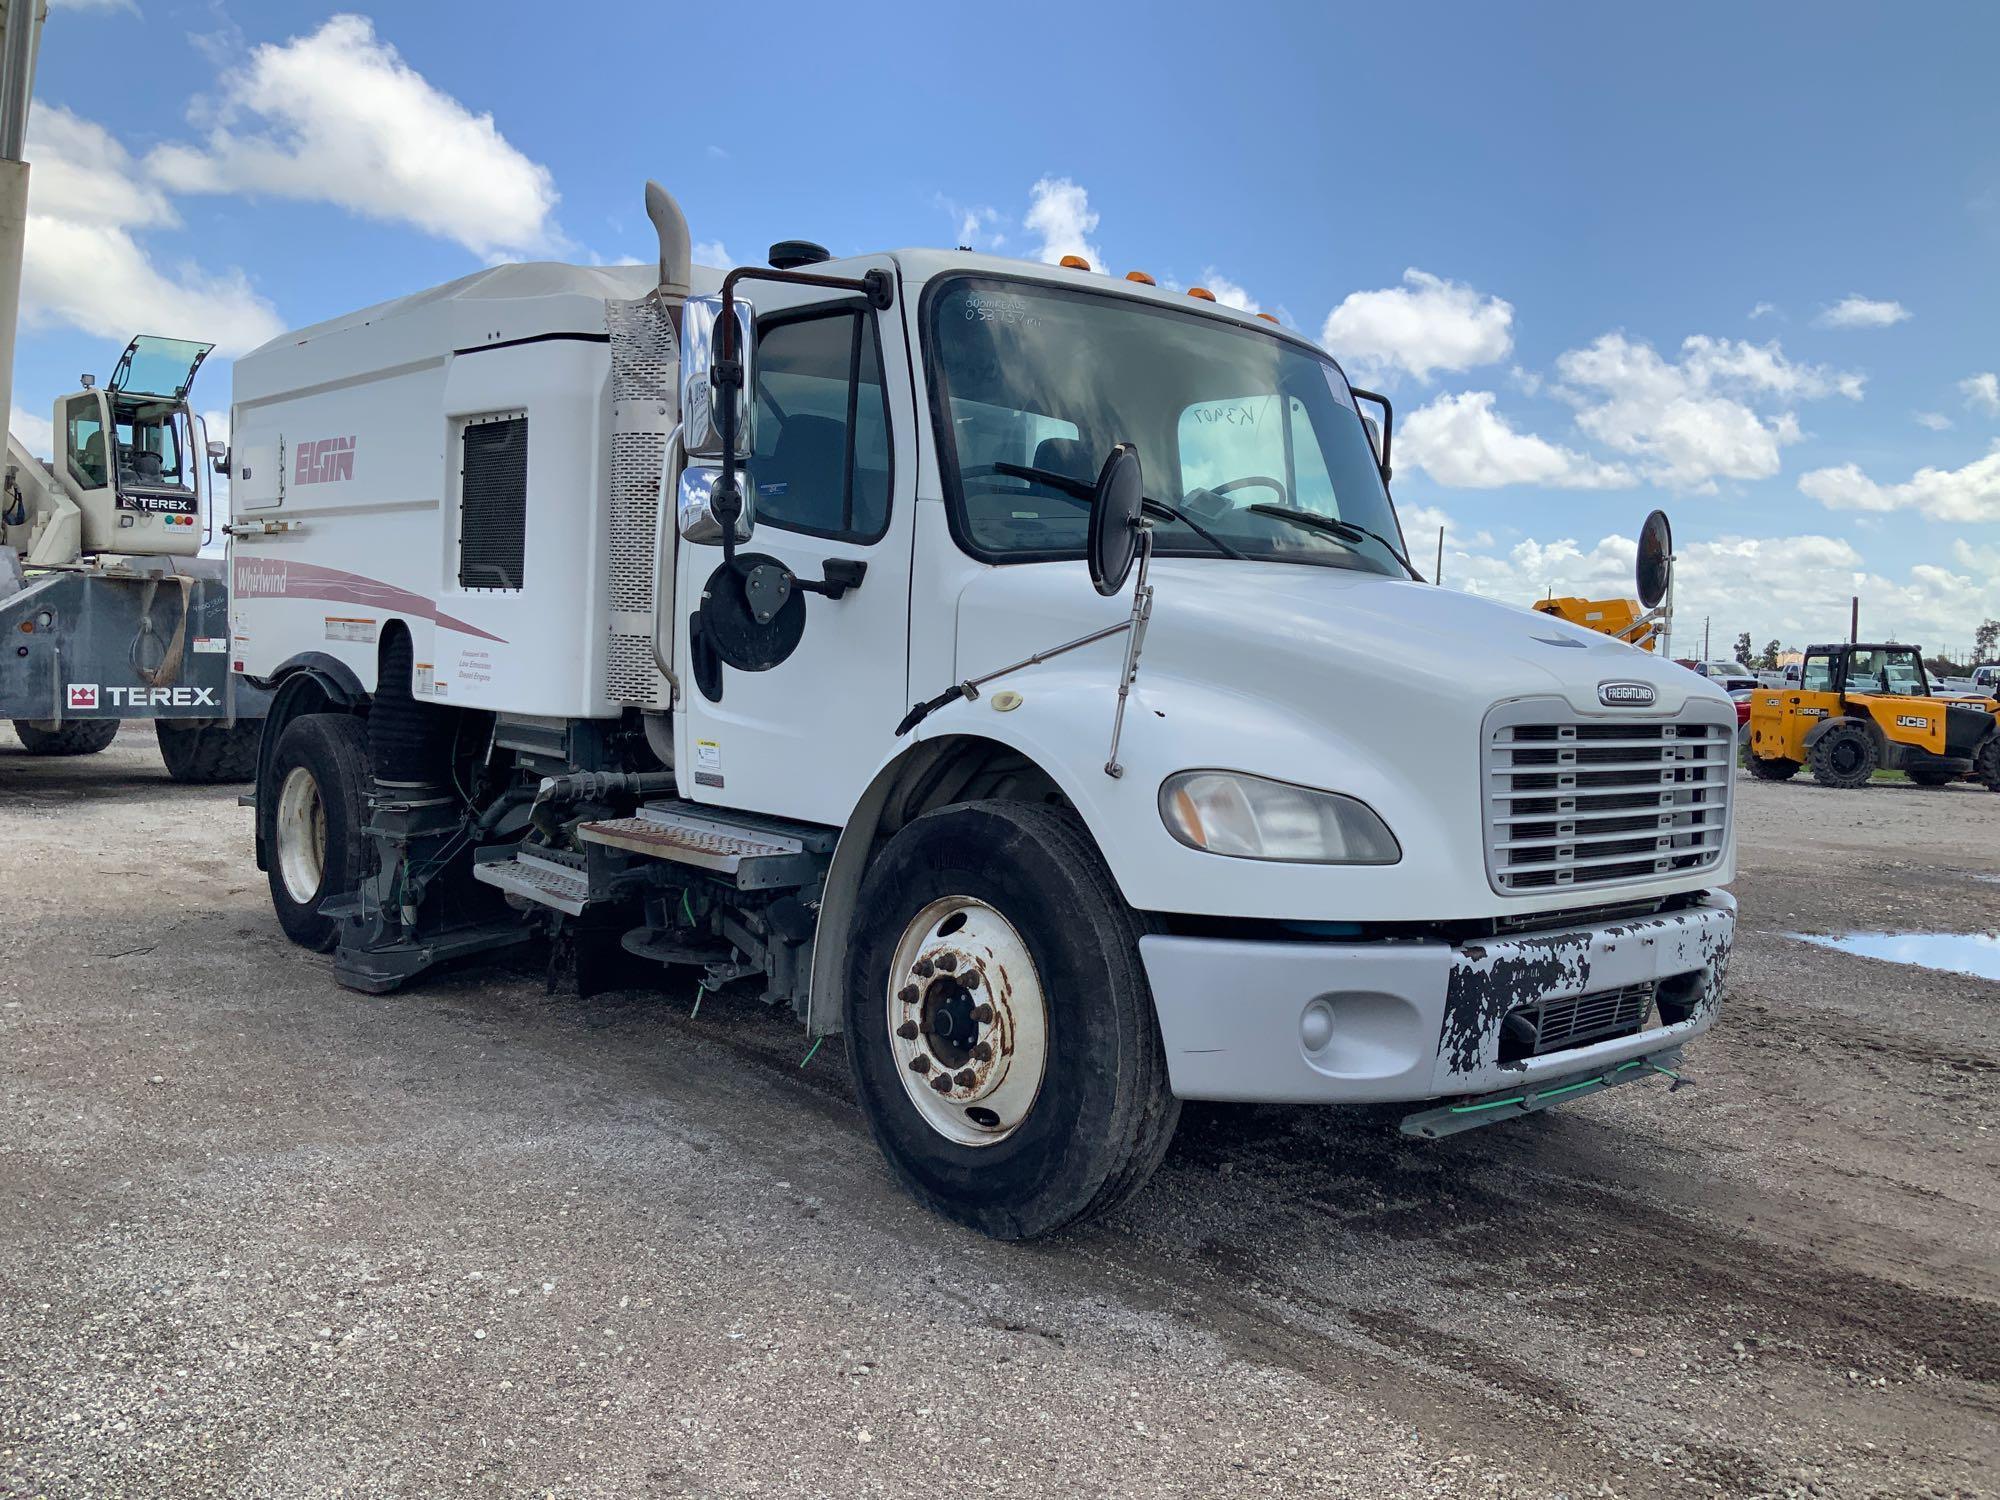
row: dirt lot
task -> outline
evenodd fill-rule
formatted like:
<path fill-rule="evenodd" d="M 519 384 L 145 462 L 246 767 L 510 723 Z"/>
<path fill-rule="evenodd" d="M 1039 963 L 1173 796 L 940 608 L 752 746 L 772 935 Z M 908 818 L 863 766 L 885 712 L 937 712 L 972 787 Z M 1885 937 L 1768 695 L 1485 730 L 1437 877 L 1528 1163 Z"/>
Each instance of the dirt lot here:
<path fill-rule="evenodd" d="M 2000 1494 L 1999 984 L 1883 964 L 1787 940 L 1790 930 L 2000 927 L 2000 798 L 1977 790 L 1741 785 L 1743 926 L 1722 1026 L 1688 1056 L 1694 1087 L 1634 1086 L 1520 1123 L 1421 1145 L 1396 1134 L 1395 1113 L 1191 1108 L 1161 1177 L 1123 1216 L 1083 1234 L 1027 1248 L 989 1244 L 927 1217 L 893 1189 L 850 1102 L 843 1057 L 753 1006 L 672 994 L 565 1000 L 520 972 L 472 972 L 386 999 L 350 994 L 276 932 L 234 791 L 172 788 L 143 729 L 91 761 L 33 761 L 0 739 L 0 1495 L 1147 1495 Z"/>

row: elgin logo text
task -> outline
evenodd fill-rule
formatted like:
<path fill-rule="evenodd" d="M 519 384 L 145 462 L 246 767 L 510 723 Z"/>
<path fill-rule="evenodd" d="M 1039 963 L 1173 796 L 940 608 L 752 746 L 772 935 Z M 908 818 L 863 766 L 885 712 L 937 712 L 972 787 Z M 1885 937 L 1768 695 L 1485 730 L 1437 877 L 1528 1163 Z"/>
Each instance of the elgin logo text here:
<path fill-rule="evenodd" d="M 299 485 L 351 480 L 353 476 L 356 438 L 350 436 L 305 442 L 297 449 L 293 482 Z"/>

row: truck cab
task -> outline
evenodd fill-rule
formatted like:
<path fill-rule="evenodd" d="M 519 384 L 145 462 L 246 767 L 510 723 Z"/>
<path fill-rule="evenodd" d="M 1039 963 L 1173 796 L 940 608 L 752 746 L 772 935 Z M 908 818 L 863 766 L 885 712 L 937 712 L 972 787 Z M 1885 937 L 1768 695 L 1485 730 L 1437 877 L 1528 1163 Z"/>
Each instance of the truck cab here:
<path fill-rule="evenodd" d="M 237 362 L 234 419 L 239 519 L 232 542 L 240 669 L 277 695 L 259 774 L 257 840 L 280 922 L 302 944 L 333 948 L 341 981 L 376 991 L 512 941 L 559 943 L 653 964 L 790 1005 L 814 1036 L 845 1033 L 862 1104 L 898 1176 L 938 1211 L 1006 1238 L 1043 1233 L 1115 1206 L 1158 1162 L 1181 1098 L 1412 1103 L 1409 1132 L 1434 1137 L 1662 1073 L 1717 1015 L 1731 935 L 1733 705 L 1710 683 L 1594 630 L 1428 584 L 1410 566 L 1388 486 L 1394 422 L 1323 350 L 1288 329 L 1137 278 L 925 249 L 833 260 L 791 244 L 728 276 L 687 265 L 679 211 L 661 212 L 661 269 L 507 267 L 290 335 Z"/>

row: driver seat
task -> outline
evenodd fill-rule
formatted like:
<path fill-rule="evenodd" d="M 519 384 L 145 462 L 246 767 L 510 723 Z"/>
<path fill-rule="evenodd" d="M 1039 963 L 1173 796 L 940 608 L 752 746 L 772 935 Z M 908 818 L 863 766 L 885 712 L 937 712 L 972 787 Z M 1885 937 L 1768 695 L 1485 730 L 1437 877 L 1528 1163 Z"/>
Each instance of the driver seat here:
<path fill-rule="evenodd" d="M 1096 465 L 1088 443 L 1079 438 L 1054 438 L 1042 439 L 1035 451 L 1032 467 L 1063 475 L 1084 483 L 1094 483 L 1097 478 Z"/>

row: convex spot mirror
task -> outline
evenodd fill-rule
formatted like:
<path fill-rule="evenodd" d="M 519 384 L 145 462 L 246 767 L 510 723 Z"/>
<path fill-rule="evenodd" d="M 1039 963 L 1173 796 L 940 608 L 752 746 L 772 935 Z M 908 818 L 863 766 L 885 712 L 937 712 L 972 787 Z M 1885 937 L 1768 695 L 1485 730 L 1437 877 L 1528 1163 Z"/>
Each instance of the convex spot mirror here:
<path fill-rule="evenodd" d="M 714 511 L 712 500 L 713 488 L 720 475 L 720 468 L 691 463 L 683 471 L 679 480 L 676 513 L 679 533 L 688 542 L 702 544 L 719 544 L 723 536 L 723 524 Z M 750 540 L 754 527 L 754 487 L 738 479 L 742 495 L 742 508 L 737 520 L 734 538 L 739 542 Z"/>
<path fill-rule="evenodd" d="M 1119 593 L 1133 565 L 1139 547 L 1143 494 L 1143 475 L 1136 446 L 1122 442 L 1114 447 L 1100 471 L 1090 513 L 1086 556 L 1092 582 L 1099 594 L 1108 597 Z"/>
<path fill-rule="evenodd" d="M 684 305 L 680 358 L 681 445 L 686 456 L 715 459 L 723 457 L 715 403 L 712 373 L 721 308 L 720 297 L 688 298 Z M 737 327 L 736 353 L 743 370 L 743 384 L 737 395 L 736 455 L 741 462 L 753 454 L 753 406 L 746 394 L 755 389 L 754 360 L 754 312 L 748 303 L 737 297 L 733 303 Z"/>

